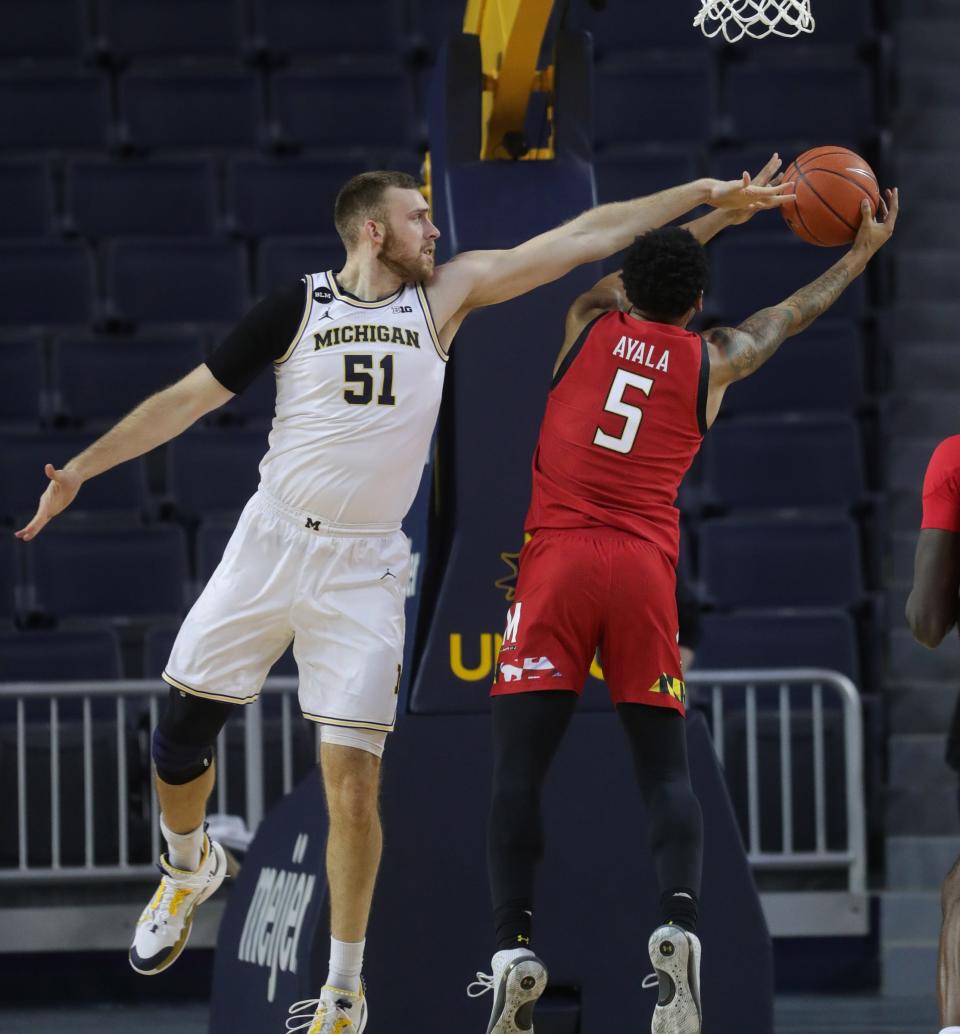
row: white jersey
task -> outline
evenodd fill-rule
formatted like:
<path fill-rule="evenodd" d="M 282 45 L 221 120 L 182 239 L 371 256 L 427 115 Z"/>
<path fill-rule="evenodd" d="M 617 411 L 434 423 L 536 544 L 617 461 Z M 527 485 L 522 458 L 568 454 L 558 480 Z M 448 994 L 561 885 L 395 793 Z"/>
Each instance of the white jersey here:
<path fill-rule="evenodd" d="M 406 285 L 388 299 L 366 303 L 341 292 L 332 273 L 315 273 L 310 278 L 310 295 L 298 336 L 276 364 L 276 411 L 269 437 L 269 450 L 260 464 L 261 487 L 285 505 L 343 525 L 398 526 L 414 501 L 424 468 L 440 404 L 447 357 L 441 347 L 422 285 Z"/>

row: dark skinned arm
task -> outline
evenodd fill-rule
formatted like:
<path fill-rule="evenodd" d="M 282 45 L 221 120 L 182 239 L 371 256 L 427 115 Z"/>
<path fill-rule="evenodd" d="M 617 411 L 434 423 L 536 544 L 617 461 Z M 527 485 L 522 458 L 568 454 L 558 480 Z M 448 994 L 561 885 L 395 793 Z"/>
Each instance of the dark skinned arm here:
<path fill-rule="evenodd" d="M 916 640 L 927 648 L 933 649 L 940 645 L 947 633 L 957 622 L 960 603 L 960 533 L 936 529 L 925 529 L 920 532 L 915 558 L 913 586 L 906 605 L 906 619 Z"/>

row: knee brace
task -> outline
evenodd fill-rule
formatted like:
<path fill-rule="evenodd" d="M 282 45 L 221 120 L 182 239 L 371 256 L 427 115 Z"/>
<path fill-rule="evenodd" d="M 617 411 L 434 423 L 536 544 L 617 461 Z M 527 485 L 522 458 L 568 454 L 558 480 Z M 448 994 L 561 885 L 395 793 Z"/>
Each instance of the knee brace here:
<path fill-rule="evenodd" d="M 214 760 L 214 744 L 234 705 L 199 698 L 171 687 L 166 708 L 154 732 L 152 740 L 152 755 L 159 779 L 171 785 L 183 785 L 196 779 L 208 771 Z"/>

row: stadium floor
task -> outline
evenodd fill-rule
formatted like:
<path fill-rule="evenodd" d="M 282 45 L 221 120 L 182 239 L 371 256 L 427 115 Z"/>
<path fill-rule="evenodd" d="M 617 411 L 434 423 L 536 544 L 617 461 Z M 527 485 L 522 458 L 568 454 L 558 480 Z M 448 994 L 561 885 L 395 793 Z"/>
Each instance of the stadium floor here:
<path fill-rule="evenodd" d="M 775 1034 L 921 1034 L 937 1034 L 936 1005 L 928 999 L 896 999 L 850 995 L 842 997 L 791 996 L 778 999 Z M 150 1006 L 88 1006 L 81 1009 L 0 1009 L 0 1031 L 11 1034 L 107 1034 L 207 1034 L 206 1007 L 192 1004 L 177 1008 Z"/>

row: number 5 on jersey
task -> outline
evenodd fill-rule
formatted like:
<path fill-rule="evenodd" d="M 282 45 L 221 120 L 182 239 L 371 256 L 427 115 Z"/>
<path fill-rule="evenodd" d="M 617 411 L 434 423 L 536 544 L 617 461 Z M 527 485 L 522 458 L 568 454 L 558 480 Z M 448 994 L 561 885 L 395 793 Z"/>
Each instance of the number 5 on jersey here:
<path fill-rule="evenodd" d="M 619 368 L 616 374 L 604 405 L 604 410 L 624 418 L 626 422 L 620 437 L 608 435 L 598 426 L 592 443 L 604 448 L 626 455 L 632 450 L 642 419 L 643 414 L 640 407 L 628 403 L 623 400 L 624 391 L 629 387 L 636 387 L 648 397 L 654 385 L 654 380 Z"/>
<path fill-rule="evenodd" d="M 344 358 L 345 385 L 343 395 L 345 401 L 352 405 L 367 405 L 373 401 L 374 394 L 374 356 L 367 354 L 346 354 Z M 376 400 L 379 405 L 396 405 L 396 398 L 393 393 L 393 354 L 386 354 L 380 361 L 379 366 L 382 373 L 381 390 Z"/>

